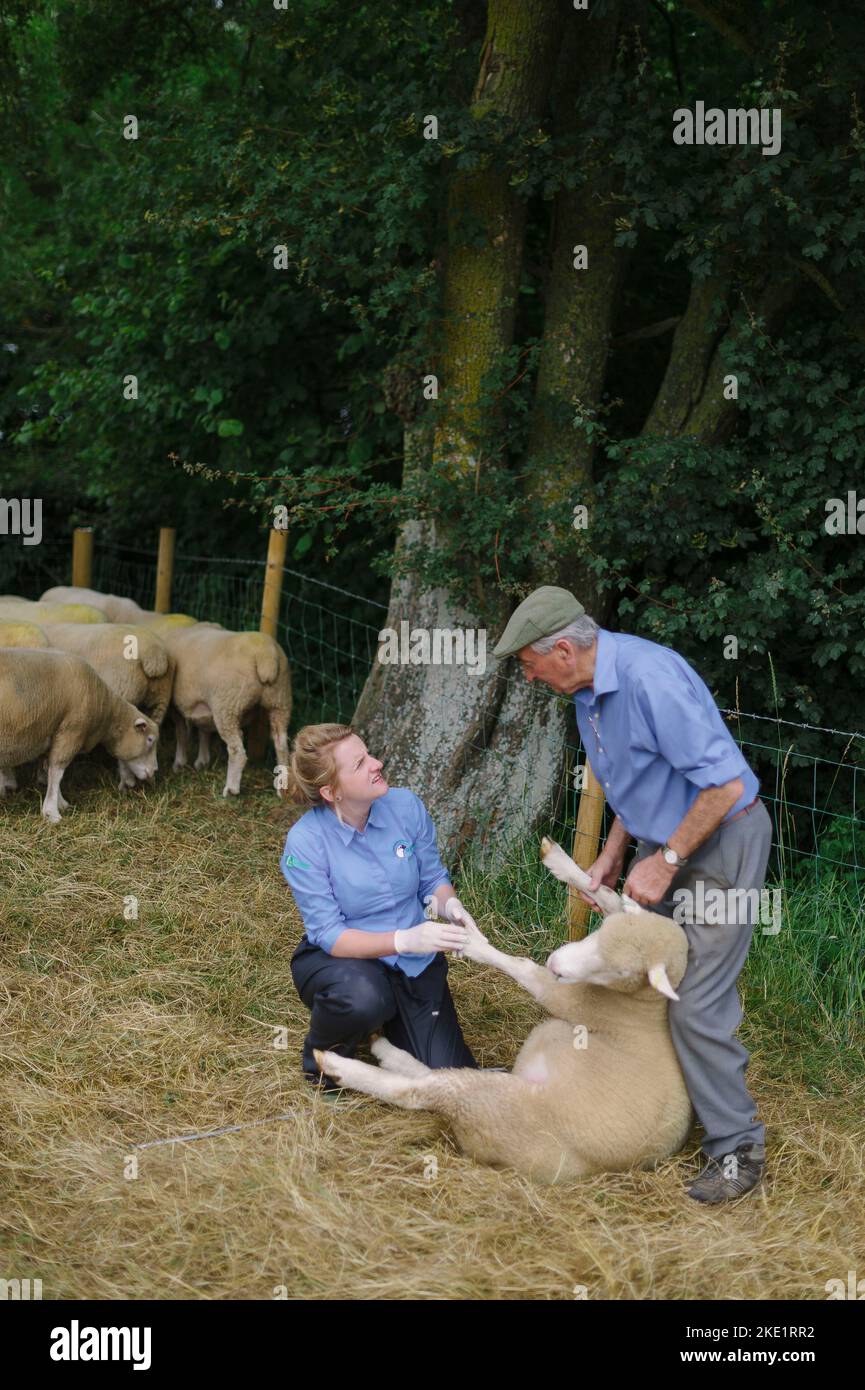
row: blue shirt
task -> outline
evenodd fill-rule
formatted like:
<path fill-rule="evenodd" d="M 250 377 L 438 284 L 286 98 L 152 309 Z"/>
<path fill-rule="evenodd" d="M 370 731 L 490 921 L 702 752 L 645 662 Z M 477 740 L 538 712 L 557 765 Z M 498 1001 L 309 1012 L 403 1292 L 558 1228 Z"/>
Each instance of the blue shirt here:
<path fill-rule="evenodd" d="M 450 881 L 437 849 L 434 825 L 421 799 L 407 788 L 392 788 L 372 803 L 363 833 L 341 822 L 329 807 L 310 808 L 289 830 L 280 864 L 300 912 L 309 942 L 329 952 L 342 931 L 350 928 L 373 932 L 405 930 L 426 920 L 426 900 L 439 885 Z M 378 958 L 409 976 L 419 975 L 434 959 L 436 952 L 422 955 L 389 955 Z"/>
<path fill-rule="evenodd" d="M 745 788 L 724 821 L 756 799 L 760 784 L 725 725 L 709 689 L 690 665 L 676 651 L 636 636 L 599 629 L 593 685 L 573 693 L 577 722 L 587 757 L 609 803 L 631 835 L 656 844 L 667 842 L 703 788 L 722 785 L 740 776 Z"/>

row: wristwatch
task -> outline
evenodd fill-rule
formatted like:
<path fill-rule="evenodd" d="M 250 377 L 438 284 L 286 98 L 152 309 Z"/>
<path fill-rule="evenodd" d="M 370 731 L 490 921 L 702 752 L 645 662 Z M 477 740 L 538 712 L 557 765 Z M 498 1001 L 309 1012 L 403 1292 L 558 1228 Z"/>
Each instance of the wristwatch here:
<path fill-rule="evenodd" d="M 671 848 L 667 843 L 662 846 L 662 853 L 666 863 L 671 866 L 682 867 L 688 863 L 688 859 L 680 857 L 675 850 Z"/>

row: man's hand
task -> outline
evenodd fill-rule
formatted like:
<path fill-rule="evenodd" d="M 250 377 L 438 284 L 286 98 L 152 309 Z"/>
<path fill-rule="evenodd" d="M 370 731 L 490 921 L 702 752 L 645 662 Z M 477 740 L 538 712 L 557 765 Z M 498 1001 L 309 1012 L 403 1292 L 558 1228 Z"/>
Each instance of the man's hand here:
<path fill-rule="evenodd" d="M 594 890 L 603 885 L 615 890 L 622 872 L 624 863 L 624 852 L 620 855 L 608 855 L 605 850 L 594 862 L 587 871 L 591 880 L 591 886 Z M 598 905 L 581 890 L 577 890 L 578 896 L 592 907 L 595 911 L 599 911 Z"/>
<path fill-rule="evenodd" d="M 677 866 L 667 864 L 660 850 L 654 854 L 646 857 L 633 865 L 624 886 L 624 892 L 644 906 L 649 907 L 661 901 L 667 894 L 670 884 L 678 871 Z"/>

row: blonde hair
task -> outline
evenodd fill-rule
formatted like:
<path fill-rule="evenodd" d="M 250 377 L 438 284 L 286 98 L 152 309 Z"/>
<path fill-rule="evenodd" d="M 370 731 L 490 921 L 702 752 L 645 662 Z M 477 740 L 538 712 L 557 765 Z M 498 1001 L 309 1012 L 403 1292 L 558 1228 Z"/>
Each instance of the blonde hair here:
<path fill-rule="evenodd" d="M 288 778 L 287 795 L 292 802 L 310 807 L 331 805 L 321 795 L 321 786 L 329 786 L 335 790 L 337 783 L 337 768 L 333 751 L 334 745 L 357 732 L 351 726 L 335 723 L 323 723 L 302 727 L 295 737 L 288 765 Z"/>

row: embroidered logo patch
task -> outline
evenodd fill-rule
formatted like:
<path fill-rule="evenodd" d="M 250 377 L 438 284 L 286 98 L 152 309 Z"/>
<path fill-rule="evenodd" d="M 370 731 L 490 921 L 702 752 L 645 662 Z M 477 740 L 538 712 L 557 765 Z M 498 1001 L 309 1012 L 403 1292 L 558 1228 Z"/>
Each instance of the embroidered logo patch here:
<path fill-rule="evenodd" d="M 286 867 L 291 868 L 310 869 L 311 865 L 303 861 L 291 854 L 288 853 L 283 856 L 283 863 Z"/>
<path fill-rule="evenodd" d="M 414 852 L 414 846 L 412 842 L 408 842 L 404 840 L 397 840 L 393 846 L 393 851 L 396 856 L 401 859 L 411 856 Z"/>

